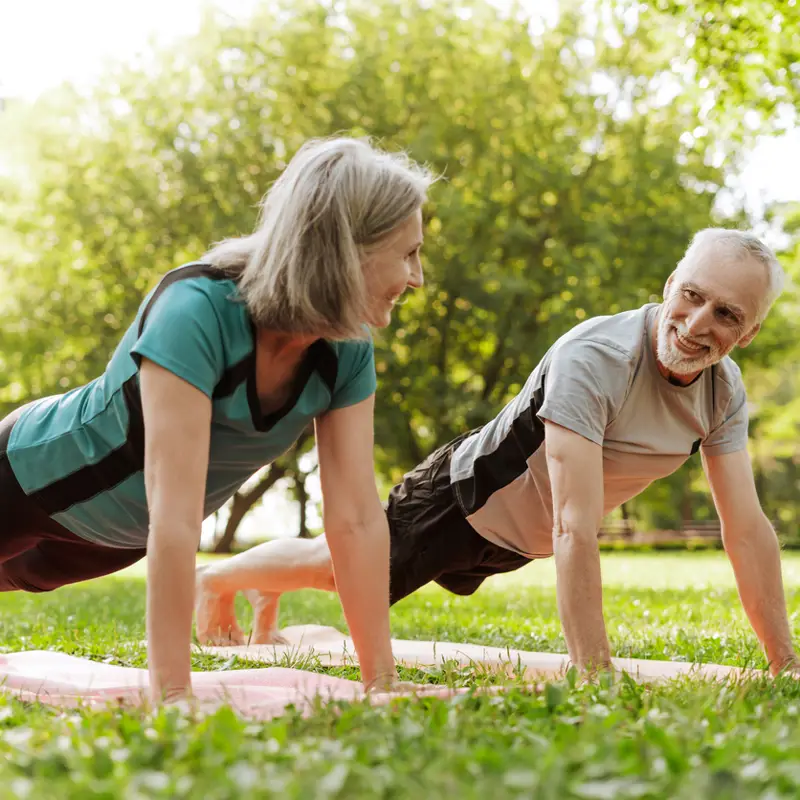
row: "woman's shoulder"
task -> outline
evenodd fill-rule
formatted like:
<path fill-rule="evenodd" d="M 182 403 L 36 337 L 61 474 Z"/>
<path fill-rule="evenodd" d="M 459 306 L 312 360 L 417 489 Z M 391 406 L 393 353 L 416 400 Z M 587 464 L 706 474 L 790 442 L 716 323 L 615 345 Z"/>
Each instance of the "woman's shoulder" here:
<path fill-rule="evenodd" d="M 140 328 L 158 307 L 168 306 L 171 313 L 177 308 L 184 308 L 190 314 L 202 309 L 222 317 L 228 316 L 239 317 L 247 314 L 245 305 L 239 293 L 236 281 L 219 269 L 205 262 L 191 262 L 166 272 L 145 298 L 140 309 Z"/>

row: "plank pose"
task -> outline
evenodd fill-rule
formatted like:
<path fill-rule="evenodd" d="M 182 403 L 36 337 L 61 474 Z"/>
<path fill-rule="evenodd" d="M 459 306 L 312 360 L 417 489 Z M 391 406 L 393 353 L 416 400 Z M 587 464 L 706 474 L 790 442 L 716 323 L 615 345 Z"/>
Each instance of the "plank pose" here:
<path fill-rule="evenodd" d="M 604 620 L 597 534 L 603 516 L 657 479 L 671 474 L 699 449 L 721 523 L 724 546 L 734 569 L 741 600 L 774 672 L 797 666 L 786 611 L 777 538 L 759 503 L 747 450 L 748 418 L 746 395 L 739 369 L 728 355 L 735 346 L 747 347 L 783 286 L 783 273 L 772 251 L 751 234 L 719 229 L 699 231 L 666 283 L 663 303 L 585 321 L 560 338 L 546 354 L 517 396 L 490 422 L 436 450 L 391 491 L 386 509 L 391 538 L 391 603 L 396 602 L 432 580 L 459 596 L 473 593 L 487 576 L 517 569 L 533 559 L 556 556 L 558 607 L 571 660 L 581 669 L 604 668 L 611 662 Z M 281 641 L 277 625 L 279 594 L 304 587 L 337 590 L 341 579 L 330 556 L 328 536 L 310 540 L 276 540 L 198 571 L 197 628 L 201 642 L 239 643 L 245 640 L 232 611 L 235 592 L 245 589 L 256 610 L 253 643 Z"/>
<path fill-rule="evenodd" d="M 389 633 L 389 534 L 374 478 L 372 445 L 375 374 L 373 348 L 366 325 L 387 326 L 395 303 L 407 287 L 421 286 L 422 205 L 432 176 L 405 157 L 383 153 L 362 140 L 343 138 L 310 142 L 300 149 L 264 199 L 260 224 L 252 235 L 221 242 L 200 261 L 169 272 L 146 298 L 101 377 L 67 394 L 42 399 L 17 410 L 0 423 L 0 591 L 45 591 L 117 571 L 148 555 L 147 616 L 151 688 L 155 700 L 180 698 L 190 690 L 190 647 L 195 579 L 194 563 L 203 519 L 221 506 L 250 475 L 285 451 L 313 420 L 316 429 L 328 541 L 342 601 L 368 687 L 388 687 L 396 680 Z"/>

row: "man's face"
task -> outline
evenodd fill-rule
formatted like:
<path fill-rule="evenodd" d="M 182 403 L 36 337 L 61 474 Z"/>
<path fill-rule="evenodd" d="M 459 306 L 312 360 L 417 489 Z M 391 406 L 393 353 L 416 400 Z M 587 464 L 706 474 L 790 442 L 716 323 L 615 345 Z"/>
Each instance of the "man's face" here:
<path fill-rule="evenodd" d="M 718 362 L 737 345 L 746 346 L 758 331 L 758 311 L 768 289 L 766 268 L 754 260 L 732 263 L 729 259 L 716 256 L 712 246 L 671 276 L 667 283 L 657 331 L 657 357 L 662 366 L 675 375 L 689 377 Z"/>

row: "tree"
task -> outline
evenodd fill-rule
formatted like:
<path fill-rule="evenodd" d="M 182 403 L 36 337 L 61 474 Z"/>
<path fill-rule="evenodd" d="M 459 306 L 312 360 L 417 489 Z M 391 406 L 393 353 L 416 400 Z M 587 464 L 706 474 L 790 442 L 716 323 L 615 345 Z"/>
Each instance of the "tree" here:
<path fill-rule="evenodd" d="M 579 320 L 655 300 L 694 230 L 708 225 L 724 172 L 711 164 L 713 136 L 685 138 L 697 125 L 697 110 L 684 93 L 665 98 L 658 90 L 681 43 L 663 34 L 658 15 L 640 14 L 632 27 L 623 2 L 594 19 L 567 2 L 555 27 L 539 32 L 516 8 L 507 14 L 480 0 L 458 5 L 417 0 L 347 0 L 332 7 L 308 1 L 264 5 L 247 25 L 220 21 L 209 15 L 199 35 L 137 66 L 116 68 L 93 96 L 70 96 L 67 107 L 36 131 L 35 192 L 24 206 L 16 199 L 3 216 L 26 255 L 13 257 L 4 273 L 9 289 L 1 300 L 4 324 L 0 330 L 0 366 L 11 379 L 0 391 L 4 407 L 82 383 L 99 373 L 147 289 L 167 269 L 201 255 L 213 241 L 252 230 L 259 198 L 304 139 L 334 133 L 371 134 L 388 148 L 404 148 L 442 175 L 426 206 L 425 291 L 414 293 L 397 311 L 391 328 L 375 336 L 380 387 L 376 418 L 377 464 L 384 480 L 391 483 L 435 446 L 492 416 L 520 385 L 553 340 Z M 250 501 L 241 495 L 234 503 L 239 513 Z"/>

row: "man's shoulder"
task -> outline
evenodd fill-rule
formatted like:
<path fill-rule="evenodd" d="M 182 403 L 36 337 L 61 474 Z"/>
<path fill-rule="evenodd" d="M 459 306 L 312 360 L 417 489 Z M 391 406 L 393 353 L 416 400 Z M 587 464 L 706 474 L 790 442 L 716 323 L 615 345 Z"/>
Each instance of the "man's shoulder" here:
<path fill-rule="evenodd" d="M 730 356 L 725 356 L 716 366 L 715 375 L 717 383 L 720 384 L 730 392 L 731 396 L 739 394 L 746 394 L 744 383 L 740 367 Z"/>
<path fill-rule="evenodd" d="M 554 355 L 560 352 L 574 356 L 581 352 L 604 351 L 607 356 L 628 364 L 636 363 L 641 353 L 650 311 L 655 308 L 655 304 L 648 304 L 641 308 L 612 315 L 594 317 L 579 324 L 563 335 L 556 341 L 552 349 Z"/>

